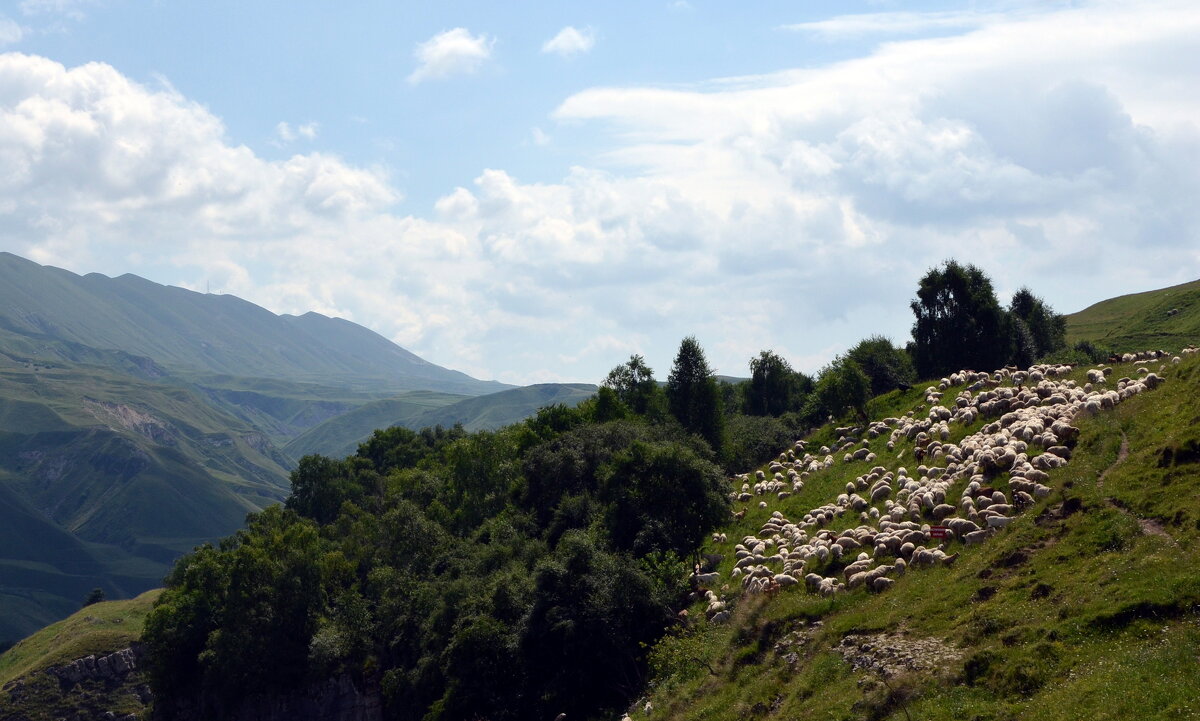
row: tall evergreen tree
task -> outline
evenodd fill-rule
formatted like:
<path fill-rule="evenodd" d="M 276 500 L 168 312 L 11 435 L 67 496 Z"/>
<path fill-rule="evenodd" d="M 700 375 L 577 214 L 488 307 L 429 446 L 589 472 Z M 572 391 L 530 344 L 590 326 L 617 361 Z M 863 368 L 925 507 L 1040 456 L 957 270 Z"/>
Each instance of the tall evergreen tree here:
<path fill-rule="evenodd" d="M 683 339 L 668 379 L 667 392 L 669 410 L 685 429 L 704 438 L 715 452 L 720 453 L 724 429 L 720 390 L 715 376 L 707 364 L 703 351 L 694 336 Z"/>

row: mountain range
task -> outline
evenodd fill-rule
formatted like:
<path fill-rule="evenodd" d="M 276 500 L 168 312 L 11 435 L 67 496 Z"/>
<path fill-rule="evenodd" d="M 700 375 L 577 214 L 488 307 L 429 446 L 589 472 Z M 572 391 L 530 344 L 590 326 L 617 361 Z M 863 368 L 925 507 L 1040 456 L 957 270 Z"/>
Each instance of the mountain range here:
<path fill-rule="evenodd" d="M 480 379 L 430 363 L 363 326 L 318 314 L 279 315 L 234 296 L 209 294 L 161 285 L 136 276 L 79 275 L 0 252 L 0 644 L 73 612 L 92 588 L 101 587 L 110 598 L 129 597 L 158 585 L 175 558 L 197 545 L 237 531 L 247 514 L 286 497 L 289 471 L 307 453 L 346 456 L 375 429 L 398 424 L 413 428 L 460 423 L 472 431 L 517 421 L 549 403 L 577 403 L 593 393 L 596 386 L 551 384 L 522 388 Z"/>

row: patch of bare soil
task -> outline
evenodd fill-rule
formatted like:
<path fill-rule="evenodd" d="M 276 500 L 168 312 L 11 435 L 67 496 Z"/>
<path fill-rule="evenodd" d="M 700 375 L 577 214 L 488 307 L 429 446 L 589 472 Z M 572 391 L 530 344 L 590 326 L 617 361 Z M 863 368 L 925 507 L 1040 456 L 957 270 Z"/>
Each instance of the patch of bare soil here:
<path fill-rule="evenodd" d="M 853 634 L 845 636 L 837 648 L 842 657 L 857 670 L 870 670 L 888 679 L 904 671 L 926 671 L 939 669 L 959 661 L 963 655 L 960 650 L 939 639 L 911 637 L 901 633 Z"/>

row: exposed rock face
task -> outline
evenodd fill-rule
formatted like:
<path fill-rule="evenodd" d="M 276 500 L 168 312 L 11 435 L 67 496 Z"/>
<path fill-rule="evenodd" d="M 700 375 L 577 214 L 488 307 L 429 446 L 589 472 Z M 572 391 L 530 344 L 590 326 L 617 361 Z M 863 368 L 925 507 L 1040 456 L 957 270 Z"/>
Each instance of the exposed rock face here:
<path fill-rule="evenodd" d="M 221 717 L 230 721 L 382 721 L 382 699 L 377 682 L 357 683 L 348 673 L 336 677 L 290 694 L 274 694 L 257 696 L 246 699 L 232 713 L 222 713 Z M 192 708 L 179 708 L 169 715 L 170 721 L 206 721 L 212 714 Z M 156 718 L 165 721 L 169 717 L 160 709 L 156 709 Z"/>
<path fill-rule="evenodd" d="M 62 685 L 68 687 L 86 680 L 102 680 L 123 681 L 128 674 L 137 670 L 144 653 L 142 645 L 134 643 L 131 647 L 98 657 L 91 655 L 75 660 L 63 666 L 53 666 L 46 669 L 46 673 L 57 678 Z"/>

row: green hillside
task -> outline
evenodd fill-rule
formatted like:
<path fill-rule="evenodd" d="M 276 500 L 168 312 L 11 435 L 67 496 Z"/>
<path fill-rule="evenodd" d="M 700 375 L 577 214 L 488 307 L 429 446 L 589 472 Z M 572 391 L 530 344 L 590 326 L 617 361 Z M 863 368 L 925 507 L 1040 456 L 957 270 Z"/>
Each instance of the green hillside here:
<path fill-rule="evenodd" d="M 799 524 L 807 510 L 832 502 L 873 465 L 924 475 L 925 467 L 913 459 L 915 444 L 905 437 L 889 451 L 887 432 L 867 441 L 876 461 L 844 463 L 840 452 L 831 468 L 810 473 L 803 490 L 781 501 L 772 494 L 754 495 L 743 520 L 721 530 L 729 540 L 710 543 L 705 550 L 719 559 L 720 582 L 711 585 L 732 613 L 727 624 L 706 621 L 706 600 L 689 608 L 693 621 L 660 643 L 652 654 L 651 719 L 740 719 L 760 717 L 848 719 L 1064 719 L 1195 718 L 1196 689 L 1200 689 L 1200 582 L 1193 557 L 1200 538 L 1200 453 L 1200 358 L 1161 368 L 1165 384 L 1127 399 L 1112 410 L 1074 418 L 1080 432 L 1068 465 L 1049 472 L 1049 493 L 978 545 L 947 542 L 945 553 L 958 555 L 952 564 L 913 565 L 885 591 L 875 594 L 862 587 L 826 596 L 793 586 L 771 594 L 748 594 L 733 577 L 734 547 L 747 535 L 769 540 L 778 533 L 763 528 L 776 511 Z M 875 399 L 878 415 L 913 410 L 919 419 L 928 409 L 921 389 Z M 858 514 L 848 512 L 828 524 L 835 533 L 861 524 Z M 827 426 L 809 440 L 808 448 L 835 443 L 839 435 Z M 838 577 L 845 563 L 810 564 L 805 570 Z M 951 423 L 952 443 L 981 428 L 986 419 L 965 427 Z M 987 484 L 1013 497 L 1007 473 L 987 477 Z M 1137 375 L 1131 364 L 1115 366 L 1111 379 Z M 952 398 L 966 386 L 946 388 L 944 398 Z M 1071 376 L 1080 386 L 1087 380 L 1080 369 Z"/>
<path fill-rule="evenodd" d="M 597 386 L 589 384 L 567 384 L 549 383 L 528 386 L 463 400 L 453 404 L 430 410 L 403 424 L 412 429 L 438 426 L 449 427 L 461 423 L 467 431 L 487 430 L 496 429 L 522 420 L 531 416 L 540 408 L 557 404 L 575 406 L 596 393 Z"/>
<path fill-rule="evenodd" d="M 294 439 L 324 422 L 350 412 L 364 405 L 390 397 L 392 393 L 383 389 L 354 391 L 339 387 L 272 379 L 203 375 L 190 379 L 189 387 L 208 403 L 261 430 L 275 446 L 281 449 Z"/>
<path fill-rule="evenodd" d="M 1068 316 L 1068 342 L 1071 346 L 1081 341 L 1088 341 L 1115 352 L 1127 352 L 1150 349 L 1167 349 L 1175 351 L 1200 339 L 1200 280 L 1167 288 L 1117 297 L 1100 302 Z"/>
<path fill-rule="evenodd" d="M 467 397 L 431 392 L 411 392 L 390 399 L 373 402 L 318 425 L 287 444 L 283 450 L 294 459 L 314 453 L 336 458 L 352 454 L 376 429 L 399 425 L 414 430 L 441 425 L 445 429 L 461 423 L 466 431 L 493 430 L 528 418 L 540 408 L 553 404 L 576 405 L 595 393 L 597 387 L 589 384 L 541 384 L 475 397 Z"/>
<path fill-rule="evenodd" d="M 425 391 L 413 391 L 391 398 L 368 403 L 318 425 L 288 443 L 282 450 L 295 460 L 309 454 L 319 454 L 335 458 L 351 455 L 361 443 L 377 429 L 398 425 L 409 427 L 412 420 L 432 409 L 444 407 L 463 400 L 465 396 Z"/>
<path fill-rule="evenodd" d="M 258 429 L 205 403 L 186 387 L 141 380 L 101 368 L 64 363 L 22 362 L 0 355 L 0 640 L 17 638 L 76 609 L 87 591 L 99 585 L 113 598 L 132 595 L 158 585 L 174 558 L 198 544 L 224 536 L 240 527 L 246 513 L 282 499 L 287 490 L 290 462 Z"/>

